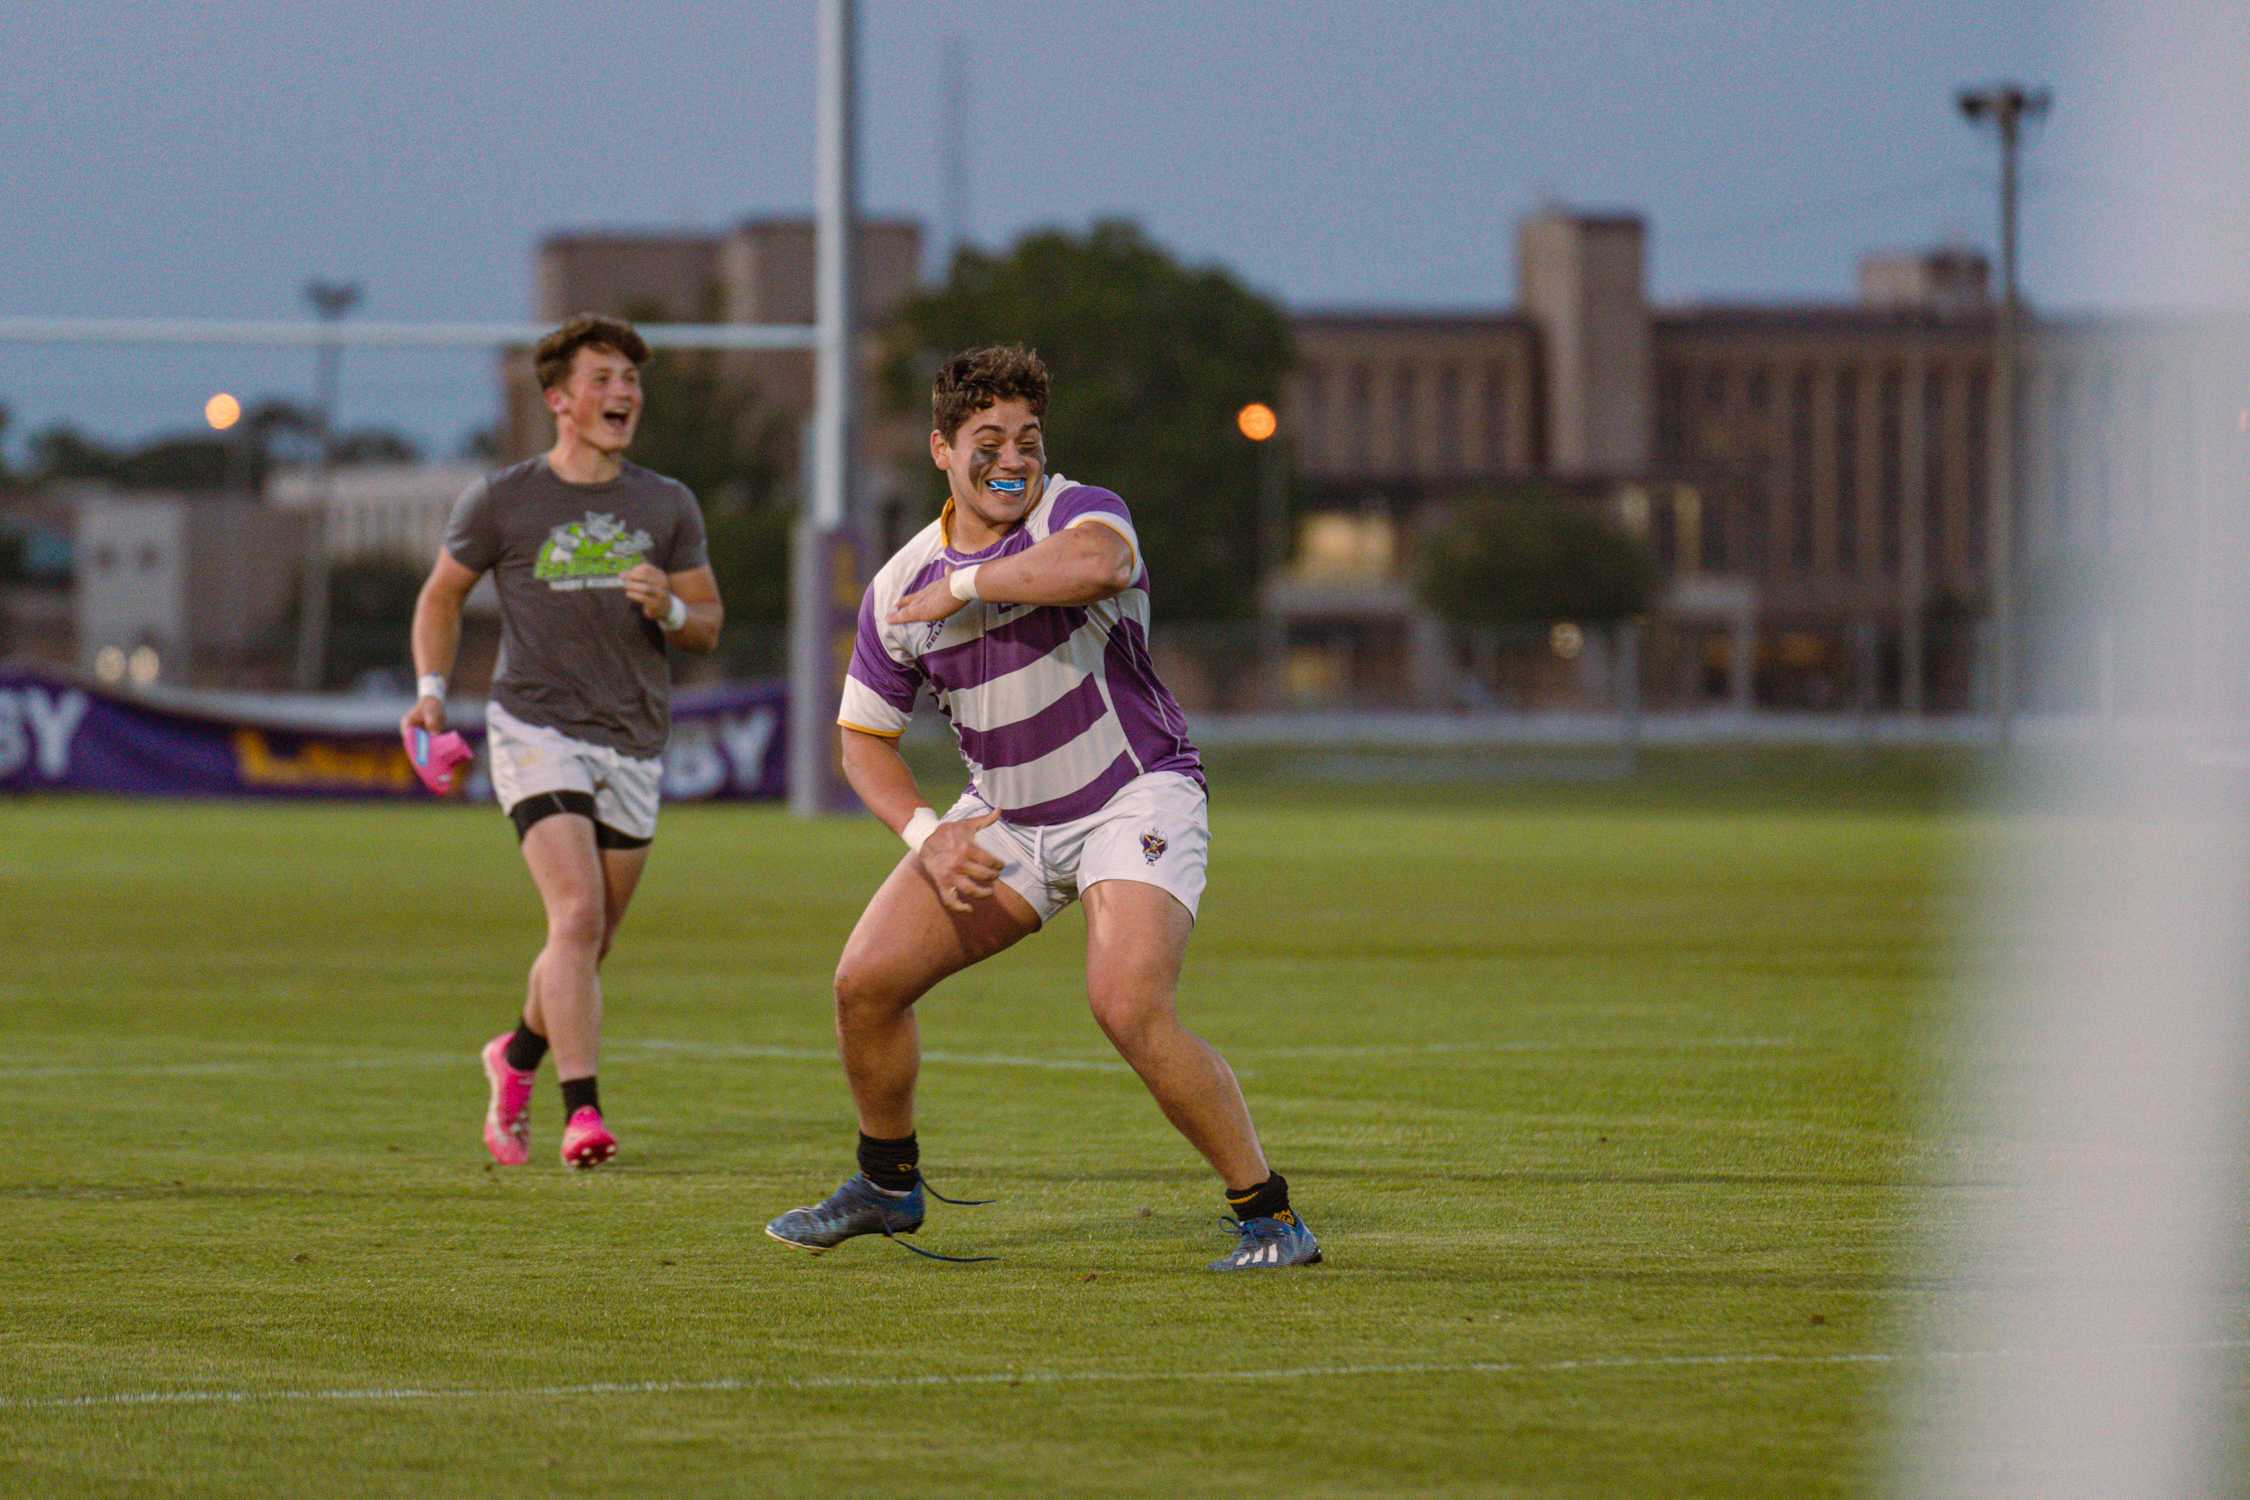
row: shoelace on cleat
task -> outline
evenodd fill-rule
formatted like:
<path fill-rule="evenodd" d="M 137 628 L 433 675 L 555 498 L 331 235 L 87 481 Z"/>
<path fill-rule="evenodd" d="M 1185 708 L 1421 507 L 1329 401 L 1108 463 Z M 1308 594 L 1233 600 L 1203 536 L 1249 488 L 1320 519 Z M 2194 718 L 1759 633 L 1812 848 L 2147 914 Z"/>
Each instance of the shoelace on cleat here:
<path fill-rule="evenodd" d="M 961 1200 L 948 1197 L 938 1190 L 917 1167 L 916 1174 L 918 1183 L 929 1191 L 930 1195 L 940 1201 L 956 1206 L 986 1206 L 998 1200 Z"/>
<path fill-rule="evenodd" d="M 953 1256 L 920 1248 L 892 1234 L 886 1227 L 882 1232 L 885 1238 L 901 1248 L 921 1257 L 952 1264 L 971 1264 L 997 1262 L 1002 1258 L 996 1255 L 964 1256 Z M 944 1196 L 917 1168 L 916 1175 L 918 1183 L 939 1201 L 956 1206 L 986 1206 L 998 1200 L 961 1200 Z"/>
<path fill-rule="evenodd" d="M 1253 1227 L 1257 1223 L 1278 1223 L 1270 1218 L 1247 1221 L 1225 1215 L 1218 1215 L 1218 1221 L 1226 1228 L 1221 1232 L 1234 1234 L 1238 1240 L 1252 1240 L 1261 1245 L 1289 1238 L 1289 1230 L 1283 1226 L 1277 1232 L 1261 1230 Z"/>

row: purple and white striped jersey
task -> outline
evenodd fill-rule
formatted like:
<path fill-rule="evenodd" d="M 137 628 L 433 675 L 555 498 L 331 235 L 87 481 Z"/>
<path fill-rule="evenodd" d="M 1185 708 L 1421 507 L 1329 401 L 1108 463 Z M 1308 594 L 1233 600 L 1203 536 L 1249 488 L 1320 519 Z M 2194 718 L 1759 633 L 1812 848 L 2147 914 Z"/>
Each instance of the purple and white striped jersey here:
<path fill-rule="evenodd" d="M 1052 475 L 1039 502 L 1018 527 L 982 553 L 961 553 L 950 546 L 953 503 L 877 572 L 861 601 L 856 644 L 845 681 L 839 722 L 848 728 L 891 738 L 904 732 L 919 688 L 926 686 L 954 730 L 975 790 L 1011 823 L 1036 827 L 1075 820 L 1095 812 L 1137 775 L 1169 770 L 1203 783 L 1199 754 L 1186 738 L 1184 715 L 1154 672 L 1148 648 L 1149 578 L 1126 504 L 1113 492 Z M 1086 606 L 1041 606 L 972 602 L 941 622 L 886 625 L 883 619 L 907 596 L 962 566 L 1013 555 L 1062 530 L 1084 523 L 1105 524 L 1132 545 L 1135 578 L 1125 592 Z"/>

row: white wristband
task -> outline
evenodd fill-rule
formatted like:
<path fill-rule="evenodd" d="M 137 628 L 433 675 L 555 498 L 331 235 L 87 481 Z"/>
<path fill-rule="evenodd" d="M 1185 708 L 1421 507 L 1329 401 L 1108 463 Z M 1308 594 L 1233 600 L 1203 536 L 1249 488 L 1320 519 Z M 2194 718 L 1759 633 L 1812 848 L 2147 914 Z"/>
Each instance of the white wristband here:
<path fill-rule="evenodd" d="M 684 599 L 675 594 L 666 614 L 660 623 L 661 629 L 668 633 L 674 633 L 680 630 L 687 622 L 689 615 L 688 607 Z"/>
<path fill-rule="evenodd" d="M 446 697 L 448 686 L 447 680 L 442 674 L 422 674 L 417 681 L 417 699 L 434 698 L 442 702 Z"/>
<path fill-rule="evenodd" d="M 919 806 L 901 830 L 901 836 L 911 850 L 918 853 L 923 844 L 939 825 L 940 819 L 929 806 Z"/>
<path fill-rule="evenodd" d="M 977 577 L 982 564 L 976 564 L 953 571 L 949 578 L 949 587 L 955 598 L 965 603 L 978 601 L 981 597 L 977 591 Z"/>

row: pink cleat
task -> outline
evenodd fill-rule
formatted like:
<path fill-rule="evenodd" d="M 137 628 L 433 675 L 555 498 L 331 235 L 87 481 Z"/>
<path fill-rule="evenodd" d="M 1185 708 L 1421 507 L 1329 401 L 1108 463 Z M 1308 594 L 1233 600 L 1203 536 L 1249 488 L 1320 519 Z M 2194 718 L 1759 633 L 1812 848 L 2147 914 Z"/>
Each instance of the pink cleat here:
<path fill-rule="evenodd" d="M 523 1165 L 528 1161 L 529 1107 L 536 1074 L 516 1071 L 508 1065 L 504 1053 L 511 1034 L 505 1032 L 490 1041 L 480 1055 L 490 1086 L 490 1100 L 484 1122 L 484 1141 L 493 1159 L 501 1165 Z"/>
<path fill-rule="evenodd" d="M 611 1159 L 616 1154 L 617 1142 L 605 1125 L 598 1109 L 590 1105 L 581 1107 L 569 1118 L 561 1145 L 561 1158 L 565 1166 L 577 1169 L 589 1169 Z"/>

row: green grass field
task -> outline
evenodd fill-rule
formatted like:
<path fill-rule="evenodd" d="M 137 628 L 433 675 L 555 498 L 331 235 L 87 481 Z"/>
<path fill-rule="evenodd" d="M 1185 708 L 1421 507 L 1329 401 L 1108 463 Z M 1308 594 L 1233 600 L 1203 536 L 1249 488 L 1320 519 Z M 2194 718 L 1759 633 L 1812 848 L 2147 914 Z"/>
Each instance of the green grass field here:
<path fill-rule="evenodd" d="M 1287 757 L 1238 755 L 1217 763 L 1213 877 L 1183 991 L 1183 1014 L 1230 1057 L 1328 1264 L 1289 1274 L 1218 1277 L 1217 1185 L 1110 1053 L 1084 1009 L 1077 913 L 925 1002 L 921 1138 L 933 1182 L 996 1206 L 934 1209 L 918 1244 L 1001 1262 L 939 1266 L 865 1239 L 816 1260 L 768 1241 L 767 1217 L 825 1192 L 849 1170 L 854 1125 L 830 1038 L 826 982 L 844 934 L 898 846 L 869 819 L 807 825 L 770 810 L 675 809 L 610 968 L 603 1100 L 624 1147 L 614 1166 L 579 1177 L 554 1165 L 560 1101 L 543 1079 L 530 1169 L 487 1166 L 475 1048 L 510 1019 L 536 939 L 537 909 L 504 821 L 487 809 L 38 801 L 0 805 L 0 1082 L 9 1147 L 0 1159 L 0 1491 L 9 1494 L 1198 1494 L 1828 1495 L 1865 1492 L 1881 1474 L 1903 1325 L 1929 1294 L 1908 1266 L 1920 1196 L 1949 1182 L 1916 1109 L 1954 949 L 1955 882 L 1984 825 L 1954 810 L 1963 768 L 1924 760 L 1661 760 L 1633 781 L 1545 784 L 1479 779 L 1468 763 L 1299 783 Z"/>

